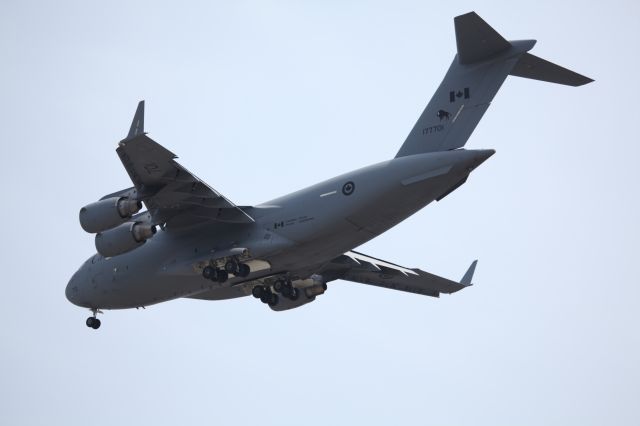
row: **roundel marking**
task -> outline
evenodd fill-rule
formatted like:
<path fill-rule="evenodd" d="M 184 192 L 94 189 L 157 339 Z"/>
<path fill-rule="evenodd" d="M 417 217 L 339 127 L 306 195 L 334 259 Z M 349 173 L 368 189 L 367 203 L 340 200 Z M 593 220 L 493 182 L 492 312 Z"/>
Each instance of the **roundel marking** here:
<path fill-rule="evenodd" d="M 355 186 L 354 182 L 350 181 L 349 181 L 345 183 L 342 188 L 342 193 L 347 196 L 351 195 L 354 191 L 355 190 Z"/>

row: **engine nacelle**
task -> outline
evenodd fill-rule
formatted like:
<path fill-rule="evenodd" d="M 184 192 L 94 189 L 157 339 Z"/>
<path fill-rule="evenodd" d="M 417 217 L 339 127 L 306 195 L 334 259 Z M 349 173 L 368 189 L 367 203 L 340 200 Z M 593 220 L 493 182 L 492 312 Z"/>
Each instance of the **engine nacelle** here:
<path fill-rule="evenodd" d="M 111 257 L 128 252 L 142 245 L 156 233 L 156 227 L 150 224 L 135 222 L 127 222 L 116 227 L 97 234 L 95 238 L 95 245 L 98 252 L 105 257 Z"/>
<path fill-rule="evenodd" d="M 80 224 L 85 231 L 91 233 L 98 233 L 115 227 L 127 221 L 142 208 L 142 203 L 127 197 L 112 197 L 88 205 L 82 208 L 79 213 Z"/>

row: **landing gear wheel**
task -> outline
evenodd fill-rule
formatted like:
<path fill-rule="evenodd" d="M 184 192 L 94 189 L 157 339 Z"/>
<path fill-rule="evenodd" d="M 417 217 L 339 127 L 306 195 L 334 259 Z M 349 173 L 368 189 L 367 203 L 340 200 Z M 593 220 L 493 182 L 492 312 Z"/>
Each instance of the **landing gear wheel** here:
<path fill-rule="evenodd" d="M 239 264 L 238 267 L 237 275 L 243 278 L 247 277 L 250 273 L 251 271 L 249 265 L 243 264 Z"/>
<path fill-rule="evenodd" d="M 292 290 L 291 294 L 289 297 L 289 298 L 291 301 L 295 301 L 299 299 L 300 293 L 300 292 L 297 288 L 293 287 Z"/>
<path fill-rule="evenodd" d="M 228 260 L 225 264 L 224 268 L 226 272 L 232 274 L 236 274 L 238 270 L 238 263 L 234 260 Z"/>
<path fill-rule="evenodd" d="M 268 305 L 272 307 L 276 306 L 279 302 L 279 297 L 277 294 L 271 293 L 271 296 L 268 302 Z"/>
<path fill-rule="evenodd" d="M 86 323 L 87 327 L 95 329 L 97 329 L 100 327 L 101 323 L 102 322 L 98 319 L 94 317 L 89 317 L 88 319 L 87 317 Z"/>
<path fill-rule="evenodd" d="M 285 281 L 280 279 L 279 279 L 275 281 L 273 286 L 275 291 L 278 292 L 282 292 L 283 289 L 285 285 Z"/>
<path fill-rule="evenodd" d="M 266 304 L 270 302 L 271 296 L 272 293 L 267 290 L 268 291 L 264 291 L 260 297 L 261 302 Z"/>
<path fill-rule="evenodd" d="M 253 287 L 252 292 L 253 297 L 259 299 L 262 297 L 262 296 L 266 291 L 264 287 L 259 285 Z"/>
<path fill-rule="evenodd" d="M 225 270 L 218 270 L 217 273 L 217 281 L 221 284 L 227 281 L 228 279 L 228 272 Z"/>
<path fill-rule="evenodd" d="M 291 296 L 293 291 L 293 287 L 290 285 L 288 284 L 284 286 L 283 287 L 280 293 L 285 297 L 288 298 L 292 297 Z"/>
<path fill-rule="evenodd" d="M 214 280 L 216 279 L 216 269 L 211 266 L 207 266 L 203 268 L 202 275 L 205 279 Z"/>

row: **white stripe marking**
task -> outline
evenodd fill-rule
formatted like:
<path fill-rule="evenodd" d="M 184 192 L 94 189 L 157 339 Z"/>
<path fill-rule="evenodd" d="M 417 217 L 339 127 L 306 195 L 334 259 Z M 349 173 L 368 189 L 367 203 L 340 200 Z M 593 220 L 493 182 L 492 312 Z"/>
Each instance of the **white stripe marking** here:
<path fill-rule="evenodd" d="M 465 105 L 463 104 L 462 104 L 452 120 L 452 123 L 456 123 L 455 122 L 460 114 Z"/>
<path fill-rule="evenodd" d="M 337 190 L 333 190 L 335 191 L 328 192 L 320 195 L 320 197 L 324 197 L 336 194 L 337 192 Z"/>
<path fill-rule="evenodd" d="M 356 261 L 360 263 L 365 262 L 371 264 L 379 270 L 381 265 L 387 268 L 401 272 L 407 276 L 412 275 L 419 275 L 418 273 L 408 268 L 403 267 L 396 265 L 383 261 L 371 258 L 367 256 L 351 252 L 348 252 L 344 254 Z"/>

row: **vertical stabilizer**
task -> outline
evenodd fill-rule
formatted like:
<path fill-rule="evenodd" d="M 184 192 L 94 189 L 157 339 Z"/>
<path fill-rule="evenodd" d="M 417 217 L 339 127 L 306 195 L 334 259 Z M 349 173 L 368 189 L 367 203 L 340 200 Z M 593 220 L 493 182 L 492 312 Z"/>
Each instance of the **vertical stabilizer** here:
<path fill-rule="evenodd" d="M 510 49 L 512 45 L 473 11 L 464 15 L 455 17 L 454 21 L 458 58 L 459 64 L 470 64 L 482 61 L 497 55 Z"/>
<path fill-rule="evenodd" d="M 536 40 L 508 41 L 503 37 L 474 12 L 471 12 L 454 18 L 457 50 L 457 54 L 439 87 L 395 157 L 400 157 L 437 151 L 451 150 L 463 147 L 488 108 L 491 102 L 508 75 L 512 75 L 575 86 L 588 83 L 593 80 L 527 53 L 535 44 Z"/>

